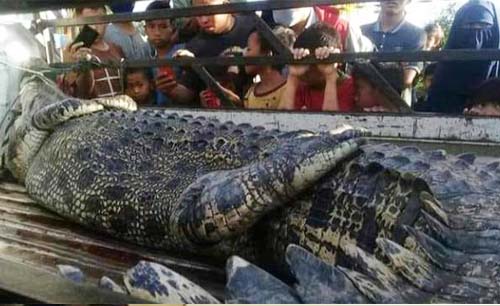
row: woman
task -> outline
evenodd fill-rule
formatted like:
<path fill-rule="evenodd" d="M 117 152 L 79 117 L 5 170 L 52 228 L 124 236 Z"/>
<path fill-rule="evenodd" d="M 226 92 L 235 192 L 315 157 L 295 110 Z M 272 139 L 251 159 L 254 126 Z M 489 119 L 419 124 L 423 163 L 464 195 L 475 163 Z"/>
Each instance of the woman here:
<path fill-rule="evenodd" d="M 473 90 L 479 86 L 484 80 L 499 76 L 499 61 L 454 61 L 439 63 L 434 76 L 432 85 L 429 92 L 429 111 L 453 114 L 459 114 L 463 112 L 466 101 L 470 96 Z M 458 11 L 450 31 L 449 39 L 444 49 L 474 49 L 479 50 L 500 48 L 500 28 L 496 8 L 492 2 L 484 0 L 471 0 Z"/>

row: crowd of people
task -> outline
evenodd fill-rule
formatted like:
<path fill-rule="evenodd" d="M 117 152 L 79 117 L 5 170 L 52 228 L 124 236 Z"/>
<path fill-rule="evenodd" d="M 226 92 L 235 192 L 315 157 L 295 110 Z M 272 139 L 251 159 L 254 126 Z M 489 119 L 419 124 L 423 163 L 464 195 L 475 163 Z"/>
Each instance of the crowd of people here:
<path fill-rule="evenodd" d="M 362 111 L 394 111 L 392 100 L 404 101 L 415 110 L 451 114 L 464 113 L 478 115 L 500 115 L 500 83 L 498 79 L 500 66 L 498 61 L 456 61 L 436 63 L 427 62 L 318 64 L 314 65 L 273 65 L 234 67 L 206 67 L 216 80 L 230 103 L 236 107 L 250 109 L 357 112 Z M 339 9 L 331 5 L 262 12 L 262 18 L 271 28 L 281 44 L 288 47 L 296 60 L 311 56 L 321 60 L 335 53 L 347 52 L 440 50 L 445 49 L 500 49 L 500 26 L 494 4 L 487 0 L 470 0 L 458 11 L 446 41 L 443 29 L 437 24 L 431 24 L 422 29 L 407 21 L 406 10 L 411 0 L 395 0 L 380 2 L 381 10 L 377 22 L 358 27 L 345 18 Z M 88 47 L 82 42 L 71 43 L 64 49 L 64 62 L 92 61 L 96 62 L 190 57 L 245 56 L 274 56 L 273 47 L 258 30 L 253 16 L 236 14 L 219 14 L 189 18 L 146 20 L 142 30 L 131 22 L 95 25 L 91 26 L 98 34 Z M 81 98 L 107 97 L 125 93 L 142 106 L 222 108 L 224 104 L 191 67 L 165 66 L 156 68 L 127 69 L 123 72 L 116 68 L 97 67 L 76 70 L 60 77 L 59 84 L 66 93 Z M 75 17 L 89 17 L 106 15 L 110 8 L 113 13 L 124 13 L 133 11 L 134 2 L 130 1 L 107 8 L 103 6 L 78 8 Z M 183 7 L 224 4 L 230 0 L 172 0 L 173 7 Z M 170 0 L 156 0 L 149 4 L 146 11 L 172 8 Z M 421 79 L 423 85 L 417 91 L 414 84 Z"/>

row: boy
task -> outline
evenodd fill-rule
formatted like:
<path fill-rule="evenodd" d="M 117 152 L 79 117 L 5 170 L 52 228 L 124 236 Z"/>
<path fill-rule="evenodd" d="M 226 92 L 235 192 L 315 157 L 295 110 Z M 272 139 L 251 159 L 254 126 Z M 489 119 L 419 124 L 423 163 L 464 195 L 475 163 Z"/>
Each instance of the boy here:
<path fill-rule="evenodd" d="M 486 81 L 477 88 L 472 97 L 470 106 L 464 110 L 464 114 L 468 115 L 485 116 L 491 116 L 500 117 L 500 78 L 494 78 Z"/>
<path fill-rule="evenodd" d="M 80 98 L 88 99 L 104 97 L 111 97 L 123 92 L 120 70 L 112 68 L 93 68 L 95 69 L 68 73 L 64 78 L 62 86 L 65 93 Z M 67 46 L 64 51 L 63 58 L 65 62 L 76 62 L 84 60 L 90 60 L 98 62 L 112 61 L 119 62 L 124 56 L 121 48 L 111 43 L 104 41 L 103 37 L 107 26 L 106 24 L 90 25 L 99 35 L 90 48 L 83 47 L 83 42 L 74 43 Z M 87 7 L 76 9 L 76 17 L 93 17 L 106 15 L 106 11 L 105 7 Z"/>
<path fill-rule="evenodd" d="M 337 64 L 320 64 L 316 65 L 290 65 L 286 87 L 280 102 L 279 108 L 285 110 L 331 111 L 340 111 L 345 112 L 352 111 L 354 104 L 354 86 L 353 79 L 340 75 L 337 69 Z M 301 59 L 313 53 L 317 59 L 323 59 L 328 58 L 330 54 L 339 52 L 342 47 L 339 39 L 339 35 L 333 27 L 325 23 L 320 22 L 313 25 L 304 31 L 297 39 L 295 43 L 293 53 L 295 59 Z"/>
<path fill-rule="evenodd" d="M 244 98 L 244 107 L 248 109 L 277 109 L 285 89 L 286 82 L 286 78 L 282 75 L 281 71 L 283 67 L 279 66 L 245 66 L 245 72 L 251 77 L 259 76 L 260 82 L 252 85 L 248 91 Z M 257 30 L 249 36 L 245 56 L 273 56 L 272 49 L 268 42 L 260 35 Z M 272 30 L 276 37 L 285 45 L 289 47 L 293 45 L 295 38 L 293 30 L 282 26 L 278 26 Z"/>
<path fill-rule="evenodd" d="M 154 79 L 153 74 L 151 69 L 140 68 L 138 69 L 128 68 L 125 73 L 125 94 L 132 98 L 139 106 L 155 106 L 155 94 Z"/>
<path fill-rule="evenodd" d="M 355 102 L 354 111 L 379 112 L 395 111 L 391 106 L 391 99 L 400 99 L 400 94 L 403 87 L 403 73 L 402 69 L 398 63 L 358 63 L 354 65 L 352 72 L 353 79 L 355 80 Z M 384 82 L 379 78 L 381 74 L 389 84 Z M 390 86 L 395 90 L 395 93 L 386 89 Z"/>
<path fill-rule="evenodd" d="M 226 14 L 219 14 L 215 15 L 201 16 L 195 17 L 200 28 L 200 32 L 190 41 L 186 45 L 186 50 L 180 50 L 177 54 L 189 54 L 190 56 L 209 57 L 219 56 L 226 49 L 234 46 L 245 47 L 248 37 L 255 27 L 254 19 L 250 16 Z M 164 88 L 166 94 L 173 98 L 176 102 L 183 103 L 192 103 L 197 101 L 198 93 L 205 89 L 205 85 L 199 77 L 192 70 L 187 70 L 179 83 L 171 83 L 169 88 Z M 193 6 L 215 5 L 228 3 L 228 0 L 193 0 Z M 209 71 L 213 73 L 214 69 L 209 67 Z"/>
<path fill-rule="evenodd" d="M 145 22 L 145 32 L 148 38 L 148 41 L 152 48 L 151 57 L 163 59 L 171 58 L 175 52 L 184 47 L 184 45 L 177 44 L 177 32 L 175 28 L 172 24 L 171 20 L 167 19 L 159 19 L 157 20 L 149 20 Z M 156 102 L 158 106 L 171 106 L 175 102 L 165 93 L 169 93 L 171 83 L 176 84 L 176 80 L 181 76 L 183 70 L 179 67 L 163 67 L 154 70 L 155 81 L 155 85 L 157 89 L 156 94 Z M 152 2 L 147 6 L 146 11 L 151 11 L 170 8 L 169 1 L 161 0 L 157 0 Z"/>

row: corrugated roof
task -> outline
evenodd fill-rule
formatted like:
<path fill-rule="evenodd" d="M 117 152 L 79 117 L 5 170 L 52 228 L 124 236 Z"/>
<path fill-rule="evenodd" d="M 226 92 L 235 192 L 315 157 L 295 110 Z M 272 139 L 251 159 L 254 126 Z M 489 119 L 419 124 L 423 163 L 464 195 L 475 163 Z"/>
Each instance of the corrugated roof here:
<path fill-rule="evenodd" d="M 54 214 L 40 207 L 26 194 L 26 190 L 22 186 L 8 183 L 0 183 L 0 257 L 2 261 L 0 265 L 21 265 L 27 269 L 36 269 L 37 273 L 44 272 L 51 275 L 57 275 L 56 264 L 66 264 L 78 267 L 86 274 L 88 282 L 95 284 L 104 274 L 122 284 L 122 274 L 141 260 L 147 260 L 160 263 L 183 275 L 202 286 L 216 297 L 221 298 L 223 294 L 224 273 L 222 269 L 194 260 L 188 260 L 168 255 L 161 251 L 152 251 L 107 237 L 84 229 L 80 226 L 66 221 Z M 12 288 L 3 288 L 0 282 L 0 289 L 11 290 Z M 2 270 L 0 266 L 0 279 L 2 279 Z M 46 296 L 53 296 L 48 291 Z M 34 280 L 25 280 L 29 282 Z"/>

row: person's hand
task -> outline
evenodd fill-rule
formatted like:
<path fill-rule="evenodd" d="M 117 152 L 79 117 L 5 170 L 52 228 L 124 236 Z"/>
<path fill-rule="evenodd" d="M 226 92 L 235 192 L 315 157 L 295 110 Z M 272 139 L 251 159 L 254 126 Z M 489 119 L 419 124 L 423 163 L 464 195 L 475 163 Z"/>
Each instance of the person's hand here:
<path fill-rule="evenodd" d="M 78 42 L 73 44 L 69 44 L 63 51 L 63 60 L 66 62 L 73 62 L 86 61 L 90 61 L 92 57 L 92 50 L 82 46 L 85 44 L 82 42 Z"/>
<path fill-rule="evenodd" d="M 159 74 L 155 81 L 156 89 L 167 96 L 170 96 L 172 92 L 177 86 L 178 84 L 174 75 L 171 75 Z"/>
<path fill-rule="evenodd" d="M 186 49 L 179 49 L 181 50 L 177 50 L 173 55 L 174 58 L 185 57 L 190 57 L 194 58 L 195 56 L 192 52 Z"/>
<path fill-rule="evenodd" d="M 289 76 L 298 77 L 302 76 L 306 73 L 310 66 L 308 65 L 290 65 L 289 68 Z M 304 58 L 310 55 L 310 51 L 307 49 L 299 48 L 301 49 L 293 49 L 292 51 L 293 57 L 295 60 L 299 60 Z"/>
<path fill-rule="evenodd" d="M 208 90 L 201 91 L 199 96 L 201 105 L 206 108 L 220 108 L 222 107 L 222 103 L 215 93 L 210 89 L 206 89 Z M 241 104 L 241 100 L 238 95 L 233 92 L 225 87 L 221 87 L 221 88 L 228 99 L 235 105 L 240 106 Z"/>
<path fill-rule="evenodd" d="M 323 74 L 325 78 L 332 78 L 336 79 L 337 77 L 337 71 L 336 64 L 334 63 L 330 63 L 328 64 L 317 64 L 318 70 Z M 320 47 L 315 50 L 315 55 L 316 59 L 321 60 L 326 59 L 332 54 L 336 53 L 340 53 L 340 49 L 332 47 Z"/>
<path fill-rule="evenodd" d="M 492 116 L 499 117 L 500 115 L 500 107 L 492 104 L 487 104 L 485 105 L 476 105 L 472 107 L 469 109 L 465 109 L 464 112 L 465 115 L 478 116 Z"/>
<path fill-rule="evenodd" d="M 216 109 L 221 108 L 222 104 L 220 100 L 215 94 L 212 90 L 208 89 L 207 90 L 201 91 L 199 95 L 200 99 L 200 103 L 202 107 L 212 109 Z"/>
<path fill-rule="evenodd" d="M 363 111 L 366 112 L 385 112 L 389 111 L 384 107 L 382 106 L 372 106 L 374 107 L 364 108 Z"/>

